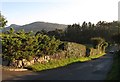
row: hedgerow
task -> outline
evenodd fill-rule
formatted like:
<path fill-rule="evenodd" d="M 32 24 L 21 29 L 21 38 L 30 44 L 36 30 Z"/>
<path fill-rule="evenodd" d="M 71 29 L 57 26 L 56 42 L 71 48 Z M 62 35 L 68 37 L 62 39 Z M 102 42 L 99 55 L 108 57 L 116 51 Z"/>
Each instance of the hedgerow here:
<path fill-rule="evenodd" d="M 54 36 L 50 37 L 46 35 L 41 34 L 35 35 L 31 34 L 33 33 L 31 32 L 26 33 L 24 30 L 21 30 L 17 32 L 15 32 L 13 28 L 9 28 L 11 29 L 5 33 L 3 33 L 1 37 L 2 39 L 2 52 L 3 56 L 2 57 L 10 61 L 22 59 L 34 58 L 32 57 L 37 56 L 51 55 L 59 51 L 60 50 L 59 46 L 63 43 L 61 41 L 56 39 Z"/>

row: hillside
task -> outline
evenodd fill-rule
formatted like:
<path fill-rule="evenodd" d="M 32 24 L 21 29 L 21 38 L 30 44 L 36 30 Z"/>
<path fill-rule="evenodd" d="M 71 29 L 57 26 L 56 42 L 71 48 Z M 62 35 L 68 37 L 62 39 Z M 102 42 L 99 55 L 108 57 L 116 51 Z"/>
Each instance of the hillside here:
<path fill-rule="evenodd" d="M 49 31 L 57 29 L 64 29 L 68 26 L 67 25 L 61 24 L 52 23 L 44 22 L 35 22 L 21 26 L 13 24 L 8 27 L 4 29 L 3 28 L 3 32 L 7 30 L 9 30 L 10 27 L 12 27 L 17 31 L 21 29 L 23 29 L 27 32 L 31 31 L 35 32 L 39 31 L 43 29 L 47 31 Z"/>

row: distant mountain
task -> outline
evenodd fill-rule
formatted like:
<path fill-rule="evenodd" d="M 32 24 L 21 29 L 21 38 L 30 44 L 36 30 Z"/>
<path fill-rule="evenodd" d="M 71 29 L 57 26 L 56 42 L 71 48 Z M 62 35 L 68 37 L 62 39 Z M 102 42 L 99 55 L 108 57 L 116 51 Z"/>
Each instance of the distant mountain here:
<path fill-rule="evenodd" d="M 3 29 L 2 31 L 4 31 L 9 30 L 12 26 L 16 31 L 19 26 L 20 28 L 20 25 L 12 24 L 11 25 Z"/>
<path fill-rule="evenodd" d="M 20 25 L 12 24 L 8 27 L 14 27 L 15 28 L 20 27 Z"/>
<path fill-rule="evenodd" d="M 64 30 L 67 26 L 68 25 L 60 24 L 53 23 L 43 22 L 35 22 L 21 26 L 13 24 L 8 27 L 2 30 L 5 31 L 10 29 L 10 27 L 13 27 L 15 30 L 16 31 L 23 29 L 27 32 L 31 31 L 35 32 L 39 31 L 43 29 L 47 31 L 49 31 L 57 29 L 63 29 Z"/>

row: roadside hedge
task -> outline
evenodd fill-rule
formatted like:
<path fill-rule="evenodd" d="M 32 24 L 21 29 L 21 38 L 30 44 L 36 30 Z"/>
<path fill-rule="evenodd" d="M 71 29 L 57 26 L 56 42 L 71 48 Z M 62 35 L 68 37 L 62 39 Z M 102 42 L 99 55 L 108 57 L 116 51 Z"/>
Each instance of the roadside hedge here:
<path fill-rule="evenodd" d="M 26 32 L 23 30 L 22 30 L 15 32 L 13 28 L 10 28 L 10 30 L 6 32 L 1 34 L 0 36 L 2 43 L 2 55 L 3 59 L 5 59 L 11 62 L 19 61 L 23 60 L 34 61 L 32 60 L 36 61 L 37 56 L 38 58 L 48 56 L 49 56 L 51 61 L 51 59 L 60 60 L 69 58 L 78 59 L 81 57 L 88 57 L 92 56 L 104 53 L 104 48 L 103 51 L 102 49 L 96 48 L 96 49 L 91 46 L 92 47 L 88 47 L 84 45 L 71 42 L 64 42 L 57 39 L 53 36 L 49 36 L 44 34 L 40 34 L 40 33 L 34 35 L 32 32 Z M 106 45 L 103 45 L 105 41 L 102 38 L 102 43 L 98 43 L 96 46 L 100 45 L 100 44 L 102 45 L 101 48 L 105 46 L 106 49 Z M 22 67 L 22 64 L 23 63 L 20 63 L 21 66 L 18 67 Z M 103 52 L 101 53 L 101 50 L 102 50 Z M 98 42 L 98 39 L 97 40 Z"/>
<path fill-rule="evenodd" d="M 62 43 L 61 41 L 56 39 L 53 35 L 53 37 L 50 37 L 46 35 L 40 34 L 36 35 L 36 36 L 31 33 L 33 32 L 29 32 L 27 33 L 23 30 L 21 30 L 17 32 L 15 32 L 13 28 L 9 28 L 11 29 L 5 33 L 2 33 L 2 37 L 1 35 L 2 41 L 1 39 L 2 43 L 2 52 L 3 56 L 2 57 L 10 61 L 22 59 L 26 59 L 30 58 L 31 59 L 35 56 L 51 55 L 55 53 L 60 50 L 59 45 L 63 44 Z"/>

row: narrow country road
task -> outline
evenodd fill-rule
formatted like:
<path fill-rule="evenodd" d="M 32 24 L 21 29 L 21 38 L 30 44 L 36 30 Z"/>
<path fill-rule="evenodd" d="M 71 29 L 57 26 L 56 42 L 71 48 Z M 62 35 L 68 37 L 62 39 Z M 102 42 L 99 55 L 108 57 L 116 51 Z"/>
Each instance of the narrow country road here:
<path fill-rule="evenodd" d="M 2 79 L 5 80 L 105 80 L 107 74 L 111 67 L 113 60 L 113 55 L 111 54 L 105 54 L 107 55 L 100 57 L 102 58 L 97 59 L 82 63 L 78 62 L 64 67 L 62 67 L 55 69 L 45 71 L 37 72 L 28 71 L 22 72 L 15 72 L 5 71 L 1 72 L 3 73 L 3 75 Z"/>

